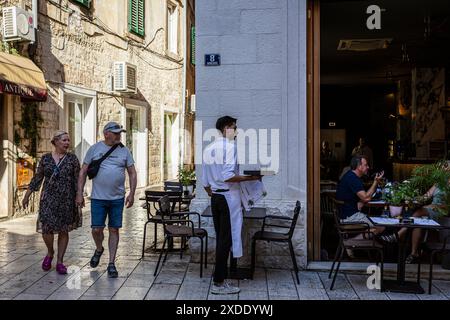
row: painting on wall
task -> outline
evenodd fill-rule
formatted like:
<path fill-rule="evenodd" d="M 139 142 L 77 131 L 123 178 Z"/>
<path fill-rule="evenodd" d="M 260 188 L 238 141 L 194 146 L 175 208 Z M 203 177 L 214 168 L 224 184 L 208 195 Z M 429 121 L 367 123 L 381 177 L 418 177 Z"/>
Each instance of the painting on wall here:
<path fill-rule="evenodd" d="M 422 158 L 429 157 L 429 146 L 431 142 L 445 139 L 445 121 L 440 110 L 445 103 L 445 68 L 418 68 L 413 70 L 412 85 L 412 110 L 413 128 L 412 137 L 413 141 L 416 145 L 416 156 Z"/>

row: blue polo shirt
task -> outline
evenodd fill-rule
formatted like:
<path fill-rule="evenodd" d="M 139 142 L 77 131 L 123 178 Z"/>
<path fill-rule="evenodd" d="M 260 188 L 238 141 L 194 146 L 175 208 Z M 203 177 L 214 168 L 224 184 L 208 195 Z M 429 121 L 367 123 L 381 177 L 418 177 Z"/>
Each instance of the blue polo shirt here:
<path fill-rule="evenodd" d="M 336 199 L 345 202 L 340 213 L 340 218 L 345 219 L 351 216 L 359 211 L 357 205 L 360 200 L 361 199 L 357 196 L 357 192 L 364 191 L 364 187 L 361 179 L 351 170 L 343 176 L 338 185 L 336 193 Z"/>

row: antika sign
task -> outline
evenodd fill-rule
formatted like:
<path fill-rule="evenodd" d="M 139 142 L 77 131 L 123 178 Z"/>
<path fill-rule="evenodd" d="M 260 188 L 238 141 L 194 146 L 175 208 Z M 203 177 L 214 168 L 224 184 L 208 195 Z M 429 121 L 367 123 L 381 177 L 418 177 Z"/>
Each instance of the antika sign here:
<path fill-rule="evenodd" d="M 20 96 L 24 98 L 40 101 L 45 101 L 47 97 L 47 91 L 43 89 L 40 89 L 23 85 L 13 83 L 6 81 L 0 79 L 0 93 L 4 93 L 16 95 Z"/>

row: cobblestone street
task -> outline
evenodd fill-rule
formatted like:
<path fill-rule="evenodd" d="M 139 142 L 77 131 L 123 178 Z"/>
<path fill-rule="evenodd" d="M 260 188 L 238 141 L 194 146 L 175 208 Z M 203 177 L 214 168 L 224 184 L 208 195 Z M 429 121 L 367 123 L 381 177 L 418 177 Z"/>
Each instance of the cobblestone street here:
<path fill-rule="evenodd" d="M 74 272 L 65 276 L 57 274 L 54 267 L 48 273 L 41 270 L 41 262 L 46 253 L 45 246 L 40 235 L 35 232 L 36 216 L 29 216 L 0 223 L 0 299 L 66 300 L 79 299 L 97 300 L 122 299 L 152 300 L 156 299 L 201 300 L 227 299 L 232 300 L 308 300 L 349 299 L 409 300 L 450 299 L 450 281 L 435 280 L 432 294 L 414 295 L 386 293 L 368 289 L 366 285 L 367 275 L 349 274 L 339 273 L 335 290 L 329 291 L 330 281 L 327 276 L 327 272 L 300 271 L 300 285 L 295 284 L 294 275 L 290 270 L 270 269 L 257 269 L 254 280 L 234 281 L 242 289 L 238 295 L 219 296 L 210 294 L 212 265 L 208 265 L 203 278 L 199 278 L 199 264 L 190 262 L 190 256 L 185 254 L 181 260 L 179 254 L 170 254 L 160 273 L 155 278 L 153 274 L 157 259 L 157 254 L 147 254 L 143 260 L 140 259 L 144 219 L 146 218 L 145 210 L 140 207 L 141 203 L 137 200 L 133 208 L 126 210 L 117 260 L 119 279 L 109 279 L 105 271 L 108 260 L 107 246 L 99 266 L 93 270 L 88 264 L 94 248 L 90 233 L 90 216 L 87 210 L 84 215 L 83 227 L 71 233 L 65 263 Z M 149 228 L 149 245 L 153 234 Z M 427 284 L 425 280 L 421 285 L 425 288 Z"/>

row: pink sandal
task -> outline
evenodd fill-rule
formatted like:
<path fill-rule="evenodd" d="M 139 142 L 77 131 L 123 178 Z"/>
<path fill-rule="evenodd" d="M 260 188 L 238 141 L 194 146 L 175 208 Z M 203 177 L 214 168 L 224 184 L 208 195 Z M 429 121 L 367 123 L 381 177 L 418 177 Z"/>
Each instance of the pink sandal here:
<path fill-rule="evenodd" d="M 61 263 L 58 263 L 56 266 L 56 271 L 60 274 L 65 275 L 63 274 L 67 274 L 67 269 L 65 265 Z"/>
<path fill-rule="evenodd" d="M 42 264 L 42 269 L 45 271 L 49 271 L 51 268 L 52 259 L 54 258 L 46 256 L 43 261 Z"/>

